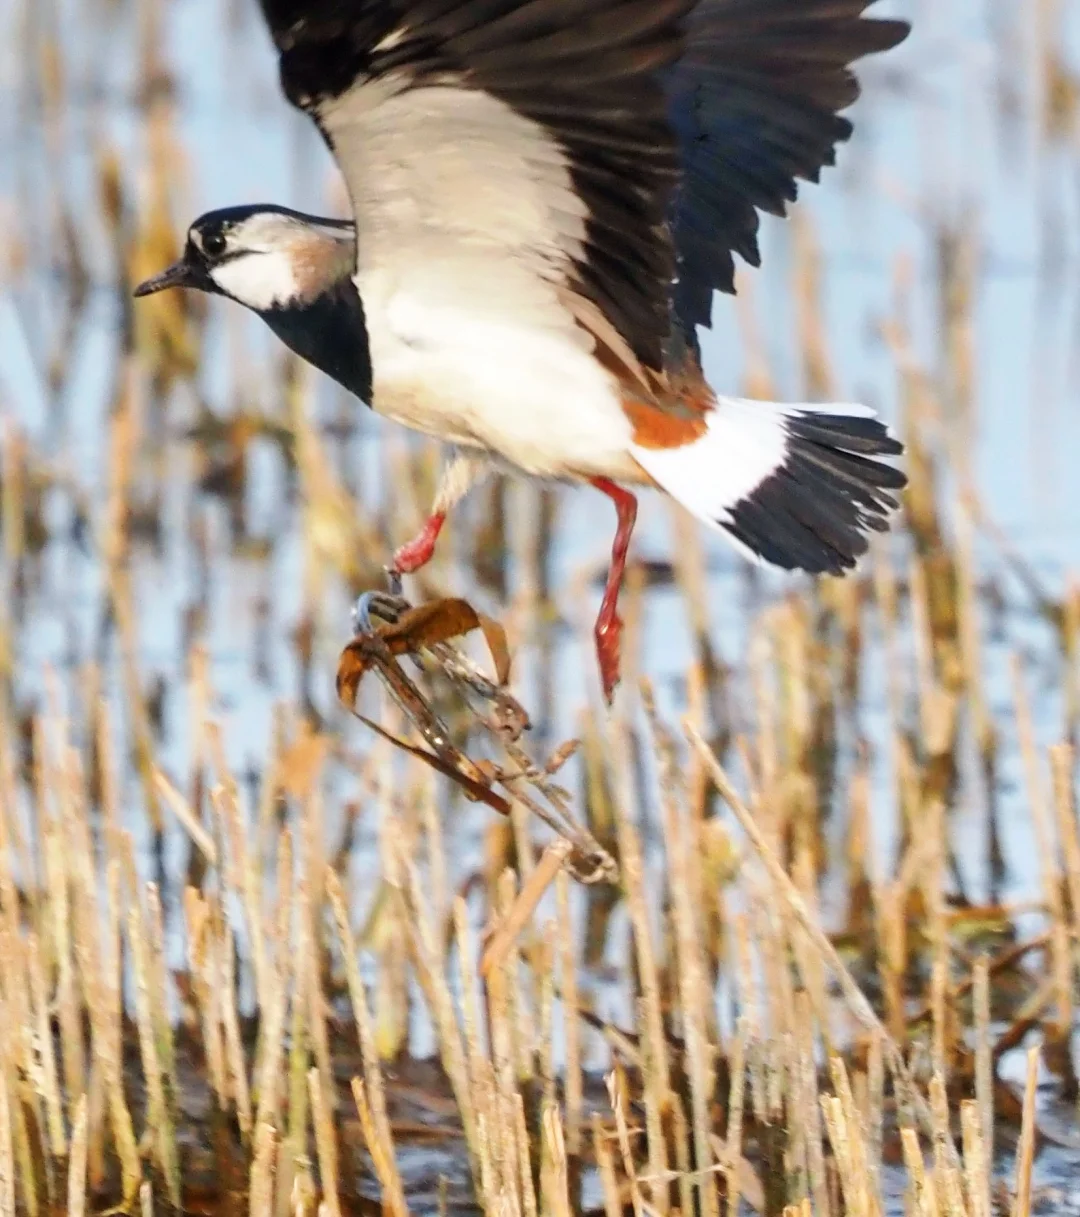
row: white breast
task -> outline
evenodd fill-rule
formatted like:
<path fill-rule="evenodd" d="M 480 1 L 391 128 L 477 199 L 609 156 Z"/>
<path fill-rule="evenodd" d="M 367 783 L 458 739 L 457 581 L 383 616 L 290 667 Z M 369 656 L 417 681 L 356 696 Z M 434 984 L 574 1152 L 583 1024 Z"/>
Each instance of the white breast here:
<path fill-rule="evenodd" d="M 628 454 L 632 434 L 612 378 L 595 362 L 585 336 L 559 298 L 570 289 L 585 241 L 587 209 L 576 190 L 565 152 L 547 129 L 485 92 L 458 81 L 412 87 L 408 77 L 388 75 L 362 82 L 320 109 L 320 118 L 348 181 L 357 227 L 357 285 L 370 332 L 374 409 L 405 424 L 456 443 L 489 449 L 535 476 L 642 476 Z"/>
<path fill-rule="evenodd" d="M 549 477 L 641 477 L 630 457 L 631 429 L 611 376 L 596 362 L 582 334 L 554 304 L 546 285 L 514 284 L 504 265 L 501 274 L 485 275 L 483 265 L 449 267 L 445 259 L 426 274 L 411 276 L 408 285 L 394 284 L 386 271 L 357 276 L 369 331 L 373 371 L 373 405 L 376 411 L 411 427 L 452 442 L 491 450 L 531 475 Z M 470 297 L 445 285 L 448 274 L 457 281 L 471 270 L 476 287 Z"/>

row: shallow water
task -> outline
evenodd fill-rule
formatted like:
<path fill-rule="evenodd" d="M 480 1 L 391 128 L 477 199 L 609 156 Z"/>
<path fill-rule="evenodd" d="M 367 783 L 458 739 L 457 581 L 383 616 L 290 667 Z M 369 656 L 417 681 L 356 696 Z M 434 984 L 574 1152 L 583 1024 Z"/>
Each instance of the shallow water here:
<path fill-rule="evenodd" d="M 856 135 L 822 185 L 803 190 L 806 231 L 820 247 L 820 313 L 835 396 L 869 402 L 895 420 L 901 391 L 896 358 L 881 329 L 900 315 L 912 334 L 910 361 L 933 375 L 942 359 L 939 259 L 944 236 L 968 238 L 972 258 L 973 484 L 987 514 L 1052 593 L 1080 566 L 1080 481 L 1073 472 L 1080 441 L 1080 213 L 1075 125 L 1056 139 L 1044 135 L 1043 7 L 998 0 L 923 0 L 880 7 L 913 17 L 916 31 L 900 51 L 866 66 Z M 121 664 L 116 639 L 102 634 L 107 596 L 98 541 L 107 503 L 108 416 L 118 385 L 124 304 L 97 183 L 102 151 L 115 149 L 132 216 L 147 209 L 153 176 L 140 91 L 137 24 L 130 6 L 70 1 L 32 7 L 5 0 L 0 58 L 0 227 L 7 270 L 0 295 L 0 421 L 17 427 L 52 480 L 43 509 L 49 537 L 35 560 L 18 628 L 17 699 L 23 710 L 39 701 L 48 667 L 68 673 L 97 658 L 123 722 Z M 254 442 L 244 493 L 241 545 L 231 535 L 230 505 L 198 485 L 203 465 L 187 434 L 203 401 L 219 415 L 277 400 L 280 360 L 271 336 L 233 307 L 210 301 L 206 349 L 194 390 L 180 389 L 162 410 L 143 405 L 161 470 L 136 469 L 151 495 L 163 488 L 162 535 L 139 544 L 132 557 L 140 679 L 161 691 L 160 763 L 168 772 L 185 773 L 191 748 L 187 637 L 192 625 L 203 638 L 231 762 L 240 774 L 260 770 L 276 701 L 302 689 L 293 635 L 304 605 L 305 555 L 296 490 L 272 442 Z M 185 0 L 141 9 L 147 22 L 161 15 L 163 64 L 176 86 L 177 221 L 215 206 L 261 199 L 341 214 L 344 199 L 332 165 L 313 130 L 278 97 L 270 47 L 250 5 Z M 984 536 L 980 541 L 981 572 L 1001 584 L 1007 631 L 986 644 L 987 689 L 996 717 L 1009 723 L 1008 656 L 1019 645 L 1030 655 L 1040 743 L 1061 738 L 1062 705 L 1052 679 L 1056 655 L 1026 591 Z M 782 397 L 806 392 L 793 284 L 798 264 L 793 225 L 764 220 L 764 270 L 746 278 L 759 350 Z M 315 377 L 309 403 L 326 434 L 343 417 L 352 430 L 332 448 L 340 475 L 373 511 L 394 502 L 385 462 L 403 439 Z M 586 616 L 577 591 L 584 573 L 598 570 L 610 547 L 610 506 L 584 490 L 560 490 L 552 574 L 562 612 L 574 622 Z M 775 577 L 752 581 L 720 539 L 701 535 L 710 562 L 709 609 L 718 652 L 737 669 L 748 647 L 748 606 L 779 595 L 786 584 Z M 681 707 L 691 646 L 681 594 L 662 583 L 645 600 L 643 662 L 667 710 Z M 335 707 L 333 664 L 347 633 L 349 594 L 333 579 L 320 592 L 309 696 L 352 748 L 368 741 Z M 1023 799 L 1020 760 L 1011 749 L 1000 759 L 1005 898 L 1036 898 L 1040 880 Z M 864 680 L 862 720 L 878 767 L 875 848 L 891 859 L 897 836 L 887 771 L 884 652 Z M 551 737 L 571 733 L 594 680 L 591 657 L 575 639 L 555 647 Z M 704 343 L 707 368 L 719 391 L 739 392 L 748 372 L 746 329 L 726 298 Z M 971 782 L 962 789 L 955 825 L 957 853 L 973 899 L 988 890 L 979 797 Z M 673 517 L 665 503 L 645 502 L 636 553 L 666 561 L 674 545 Z M 1039 1158 L 1058 1211 L 1080 1211 L 1080 1197 L 1067 1184 L 1075 1156 Z M 86 276 L 84 307 L 68 309 L 72 278 L 57 219 L 64 210 L 73 224 Z M 358 892 L 369 888 L 378 866 L 375 823 L 358 825 L 352 875 Z M 453 845 L 462 867 L 477 856 L 487 813 L 470 808 L 455 821 Z M 1065 67 L 1077 70 L 1080 6 L 1064 4 L 1057 46 Z M 62 102 L 41 100 L 47 32 L 59 33 Z M 510 492 L 512 531 L 525 529 L 537 492 L 524 486 Z M 131 771 L 124 778 L 131 828 L 147 843 L 137 784 Z M 174 828 L 167 837 L 167 869 L 179 878 L 187 856 L 186 839 Z M 537 653 L 526 643 L 518 658 L 528 688 Z M 0 589 L 11 599 L 14 572 L 0 560 Z M 461 565 L 452 574 L 460 591 L 475 591 Z M 331 796 L 352 780 L 340 769 L 331 776 Z M 329 798 L 329 828 L 339 829 L 342 808 Z M 958 426 L 946 416 L 940 428 L 943 444 Z M 900 537 L 890 543 L 899 563 L 906 549 Z M 747 688 L 737 670 L 736 700 Z"/>

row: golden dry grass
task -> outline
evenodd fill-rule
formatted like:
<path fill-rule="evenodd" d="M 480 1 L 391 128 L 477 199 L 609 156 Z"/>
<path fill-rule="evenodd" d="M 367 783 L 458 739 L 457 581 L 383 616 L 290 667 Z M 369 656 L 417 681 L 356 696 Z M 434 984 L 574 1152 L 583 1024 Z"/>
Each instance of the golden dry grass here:
<path fill-rule="evenodd" d="M 392 495 L 377 509 L 353 482 L 339 432 L 313 423 L 311 378 L 288 360 L 276 395 L 246 390 L 253 363 L 238 338 L 224 358 L 237 392 L 225 417 L 184 400 L 207 361 L 203 303 L 166 294 L 122 314 L 98 495 L 65 468 L 49 438 L 4 412 L 0 464 L 0 1214 L 184 1208 L 268 1215 L 479 1208 L 502 1217 L 565 1213 L 868 1215 L 904 1210 L 927 1217 L 1033 1212 L 1035 1155 L 1048 1144 L 1035 1101 L 1038 1069 L 1066 1100 L 1078 1091 L 1071 1056 L 1080 911 L 1075 751 L 1080 721 L 1080 581 L 1052 586 L 998 535 L 968 463 L 979 408 L 972 337 L 977 298 L 970 236 L 942 228 L 936 292 L 943 309 L 937 365 L 923 366 L 905 320 L 908 268 L 897 268 L 897 307 L 880 328 L 895 364 L 912 479 L 899 543 L 882 543 L 861 575 L 765 598 L 738 586 L 745 655 L 723 655 L 711 628 L 713 580 L 700 535 L 680 517 L 673 566 L 634 569 L 627 590 L 628 684 L 615 716 L 582 710 L 574 748 L 550 734 L 567 716 L 557 674 L 567 652 L 588 657 L 584 577 L 568 592 L 551 578 L 558 493 L 494 484 L 416 589 L 429 598 L 467 587 L 503 620 L 512 652 L 531 656 L 528 705 L 543 739 L 506 740 L 428 663 L 417 684 L 485 781 L 499 764 L 512 813 L 463 838 L 466 807 L 450 782 L 320 702 L 347 638 L 333 607 L 378 580 L 391 541 L 409 533 L 430 493 L 435 455 L 389 436 L 382 448 Z M 116 291 L 174 257 L 188 211 L 185 151 L 167 71 L 166 5 L 108 9 L 136 43 L 141 173 L 133 173 L 103 132 L 93 151 L 98 213 Z M 213 583 L 223 568 L 274 589 L 274 538 L 249 532 L 245 504 L 259 450 L 274 452 L 298 488 L 299 612 L 282 622 L 268 592 L 252 617 L 251 682 L 285 655 L 296 676 L 265 729 L 230 720 L 212 652 Z M 82 523 L 102 586 L 101 645 L 42 674 L 36 614 L 57 577 L 47 569 L 56 494 Z M 188 507 L 182 551 L 197 570 L 180 637 L 181 751 L 165 728 L 148 652 L 147 582 L 177 520 L 166 506 L 178 486 Z M 61 289 L 44 365 L 53 388 L 68 384 L 70 349 L 87 300 L 86 234 L 59 158 L 52 168 Z M 842 358 L 823 320 L 820 245 L 808 214 L 799 213 L 793 277 L 804 382 L 831 395 Z M 965 898 L 960 852 L 977 845 L 991 874 L 999 864 L 1003 800 L 1037 853 L 1037 888 L 1023 904 Z M 690 659 L 678 697 L 639 679 L 651 581 L 675 593 L 690 634 Z M 21 11 L 34 85 L 53 139 L 78 108 L 50 22 L 30 32 L 30 5 Z M 1074 138 L 1076 85 L 1056 46 L 1060 12 L 1038 6 L 1047 140 Z M 749 305 L 744 304 L 748 391 L 776 392 Z M 361 709 L 397 736 L 424 743 L 369 676 Z M 10 234 L 6 276 L 14 289 L 42 254 Z M 1030 613 L 1000 610 L 1000 570 L 1017 579 Z M 199 505 L 219 504 L 228 541 L 215 549 Z M 1026 1047 L 1026 1086 L 1002 1081 L 1001 1062 Z M 1001 767 L 1019 757 L 1024 789 L 1010 798 Z M 439 1068 L 422 1070 L 411 1056 L 430 1042 Z M 256 782 L 238 769 L 237 755 L 255 755 Z M 877 680 L 883 693 L 869 711 L 861 690 Z"/>

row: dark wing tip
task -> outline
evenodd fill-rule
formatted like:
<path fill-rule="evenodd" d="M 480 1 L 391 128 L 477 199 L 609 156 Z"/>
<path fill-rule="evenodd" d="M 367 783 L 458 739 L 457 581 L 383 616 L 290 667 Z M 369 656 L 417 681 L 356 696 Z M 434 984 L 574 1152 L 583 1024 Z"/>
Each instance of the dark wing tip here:
<path fill-rule="evenodd" d="M 904 42 L 910 34 L 912 27 L 909 21 L 902 19 L 873 18 L 864 20 L 862 24 L 866 29 L 867 43 L 864 54 L 878 53 L 890 50 Z"/>
<path fill-rule="evenodd" d="M 850 119 L 842 114 L 860 94 L 859 81 L 851 66 L 865 57 L 890 50 L 907 39 L 912 27 L 907 20 L 866 16 L 871 0 L 700 0 L 690 28 L 688 52 L 668 78 L 670 117 L 679 136 L 684 182 L 675 200 L 671 220 L 678 251 L 680 285 L 675 285 L 675 314 L 686 330 L 710 324 L 713 290 L 734 292 L 733 253 L 756 266 L 745 250 L 755 251 L 759 211 L 784 216 L 800 180 L 818 181 L 821 169 L 836 162 L 836 148 L 854 132 Z"/>

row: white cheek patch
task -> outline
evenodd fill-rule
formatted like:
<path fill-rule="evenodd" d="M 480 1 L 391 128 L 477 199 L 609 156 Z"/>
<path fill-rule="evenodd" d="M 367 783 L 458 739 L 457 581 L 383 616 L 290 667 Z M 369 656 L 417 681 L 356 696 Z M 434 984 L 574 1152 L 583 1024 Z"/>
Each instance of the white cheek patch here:
<path fill-rule="evenodd" d="M 210 273 L 215 283 L 230 297 L 249 308 L 260 311 L 288 303 L 300 294 L 300 287 L 293 270 L 291 260 L 284 251 L 254 251 L 228 260 L 213 268 Z"/>

